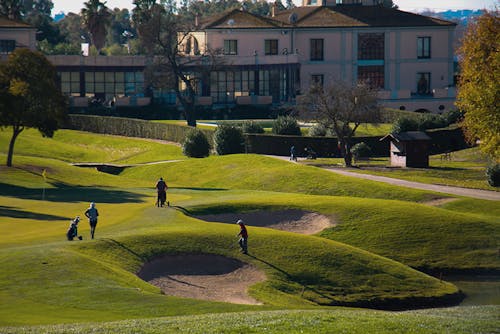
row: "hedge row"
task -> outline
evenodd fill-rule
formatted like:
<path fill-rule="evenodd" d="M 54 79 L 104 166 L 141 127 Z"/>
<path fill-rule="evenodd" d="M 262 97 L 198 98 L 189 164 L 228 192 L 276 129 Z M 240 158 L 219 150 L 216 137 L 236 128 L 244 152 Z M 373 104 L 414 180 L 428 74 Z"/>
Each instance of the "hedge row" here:
<path fill-rule="evenodd" d="M 158 123 L 144 120 L 128 118 L 112 117 L 85 115 L 79 115 L 71 114 L 65 127 L 69 129 L 105 134 L 120 135 L 124 136 L 166 140 L 181 143 L 190 127 L 172 124 Z M 208 130 L 202 130 L 210 141 L 214 132 Z"/>
<path fill-rule="evenodd" d="M 185 137 L 190 128 L 186 126 L 158 123 L 138 119 L 71 114 L 66 128 L 97 133 L 120 135 L 131 137 L 136 137 L 166 140 L 181 143 Z M 331 137 L 313 137 L 258 134 L 245 134 L 246 153 L 250 153 L 286 156 L 290 154 L 290 148 L 294 145 L 298 156 L 305 156 L 305 147 L 310 148 L 316 152 L 318 157 L 340 157 L 337 138 Z M 432 138 L 430 150 L 430 154 L 438 154 L 457 150 L 469 147 L 460 128 L 452 128 L 432 130 L 426 132 Z M 380 141 L 380 137 L 354 137 L 353 145 L 360 142 L 366 143 L 370 148 L 373 157 L 389 157 L 389 141 Z M 209 142 L 213 143 L 213 131 L 207 130 L 202 130 L 205 134 Z"/>
<path fill-rule="evenodd" d="M 255 134 L 246 134 L 246 151 L 250 153 L 277 155 L 285 156 L 290 154 L 290 147 L 295 145 L 295 149 L 299 157 L 306 155 L 305 148 L 309 148 L 315 151 L 318 157 L 340 157 L 340 152 L 338 146 L 338 140 L 334 137 L 310 137 L 277 135 Z M 360 142 L 364 142 L 371 147 L 372 155 L 380 157 L 389 155 L 389 144 L 387 141 L 381 142 L 379 137 L 356 137 L 353 141 L 353 145 Z"/>

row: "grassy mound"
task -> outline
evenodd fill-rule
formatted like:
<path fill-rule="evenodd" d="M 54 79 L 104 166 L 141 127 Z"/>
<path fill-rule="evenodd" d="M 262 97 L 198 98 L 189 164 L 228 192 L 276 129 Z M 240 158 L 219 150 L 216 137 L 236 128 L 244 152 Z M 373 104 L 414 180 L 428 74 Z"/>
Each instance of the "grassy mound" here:
<path fill-rule="evenodd" d="M 317 168 L 292 164 L 269 157 L 250 154 L 238 154 L 223 156 L 213 156 L 203 159 L 192 159 L 164 165 L 158 165 L 142 166 L 128 169 L 123 172 L 123 176 L 143 180 L 148 178 L 152 175 L 168 175 L 172 185 L 178 187 L 190 187 L 258 190 L 326 195 L 394 199 L 413 201 L 425 201 L 438 196 L 429 192 L 403 188 L 366 180 L 360 180 L 331 173 Z"/>

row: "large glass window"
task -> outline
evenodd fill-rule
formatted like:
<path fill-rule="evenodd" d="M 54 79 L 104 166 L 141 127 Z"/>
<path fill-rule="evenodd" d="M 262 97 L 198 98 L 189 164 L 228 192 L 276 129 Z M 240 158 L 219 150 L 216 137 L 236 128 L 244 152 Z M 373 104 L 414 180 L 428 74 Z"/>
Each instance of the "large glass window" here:
<path fill-rule="evenodd" d="M 358 36 L 358 60 L 384 60 L 384 33 L 359 33 Z"/>
<path fill-rule="evenodd" d="M 272 39 L 270 40 L 265 40 L 265 55 L 277 55 L 278 53 L 278 40 L 276 39 Z"/>
<path fill-rule="evenodd" d="M 254 71 L 214 71 L 210 73 L 210 95 L 212 98 L 214 103 L 233 103 L 237 96 L 246 96 L 253 95 L 255 88 L 255 76 Z"/>
<path fill-rule="evenodd" d="M 430 91 L 431 83 L 431 73 L 427 72 L 419 72 L 421 73 L 417 73 L 417 94 L 422 95 L 427 95 L 431 94 L 431 89 Z"/>
<path fill-rule="evenodd" d="M 4 54 L 6 53 L 10 53 L 13 51 L 14 51 L 16 44 L 15 40 L 0 40 L 0 53 Z"/>
<path fill-rule="evenodd" d="M 417 40 L 417 58 L 430 58 L 431 56 L 431 37 L 425 36 L 427 37 L 418 37 Z"/>
<path fill-rule="evenodd" d="M 96 94 L 102 94 L 115 96 L 134 95 L 139 95 L 144 93 L 144 76 L 142 72 L 89 72 L 84 73 L 85 89 L 85 94 L 88 96 L 93 96 Z M 77 72 L 61 72 L 61 83 L 64 90 L 64 82 L 67 75 L 66 73 L 71 73 L 72 83 L 71 93 L 75 89 L 79 89 L 79 78 L 76 80 L 76 74 L 80 74 Z"/>
<path fill-rule="evenodd" d="M 384 66 L 358 66 L 358 81 L 366 84 L 370 87 L 376 89 L 384 89 Z"/>
<path fill-rule="evenodd" d="M 323 56 L 324 50 L 323 51 L 324 44 L 324 40 L 322 39 L 311 39 L 310 42 L 310 60 L 315 61 L 320 61 L 324 59 L 324 54 Z"/>
<path fill-rule="evenodd" d="M 224 54 L 227 55 L 236 55 L 238 54 L 237 47 L 237 40 L 224 40 Z"/>
<path fill-rule="evenodd" d="M 80 73 L 78 72 L 59 72 L 59 74 L 61 82 L 61 90 L 64 94 L 78 96 L 80 95 Z"/>

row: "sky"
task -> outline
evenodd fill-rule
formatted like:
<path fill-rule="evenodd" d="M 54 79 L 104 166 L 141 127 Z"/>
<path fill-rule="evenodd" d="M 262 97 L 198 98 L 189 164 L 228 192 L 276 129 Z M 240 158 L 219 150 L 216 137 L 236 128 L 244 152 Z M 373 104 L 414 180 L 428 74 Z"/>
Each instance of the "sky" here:
<path fill-rule="evenodd" d="M 495 4 L 499 4 L 499 0 L 393 0 L 393 2 L 399 6 L 399 9 L 406 11 L 419 12 L 428 9 L 438 12 L 450 9 L 452 10 L 465 9 L 493 9 Z M 52 15 L 62 12 L 66 13 L 70 12 L 79 13 L 85 0 L 53 0 L 54 6 Z M 106 3 L 107 7 L 112 8 L 126 8 L 131 9 L 135 6 L 132 5 L 133 0 L 107 0 Z M 302 0 L 294 0 L 295 4 L 300 4 Z"/>

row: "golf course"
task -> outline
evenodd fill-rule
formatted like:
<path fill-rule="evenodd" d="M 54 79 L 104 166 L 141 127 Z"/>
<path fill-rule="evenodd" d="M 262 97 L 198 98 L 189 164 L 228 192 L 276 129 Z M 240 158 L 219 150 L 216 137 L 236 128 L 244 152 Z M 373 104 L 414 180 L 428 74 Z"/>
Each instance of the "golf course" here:
<path fill-rule="evenodd" d="M 96 134 L 71 130 L 58 130 L 52 139 L 43 137 L 35 130 L 26 129 L 16 140 L 12 167 L 0 166 L 0 333 L 383 333 L 500 333 L 500 297 L 494 296 L 486 303 L 471 305 L 461 304 L 468 293 L 445 278 L 450 275 L 498 278 L 500 273 L 500 207 L 497 201 L 482 200 L 402 187 L 335 174 L 318 167 L 254 154 L 212 155 L 206 158 L 187 158 L 179 145 L 160 141 Z M 91 240 L 89 223 L 84 214 L 91 201 L 95 203 L 99 216 L 95 237 Z M 166 180 L 168 206 L 157 208 L 155 184 L 161 176 Z M 243 219 L 248 229 L 248 254 L 241 254 L 238 244 L 238 219 Z M 82 219 L 77 229 L 83 240 L 68 241 L 65 236 L 70 223 L 77 215 Z M 12 129 L 0 130 L 0 160 L 5 161 Z M 127 166 L 115 173 L 100 172 L 94 167 L 77 166 L 93 163 Z"/>

